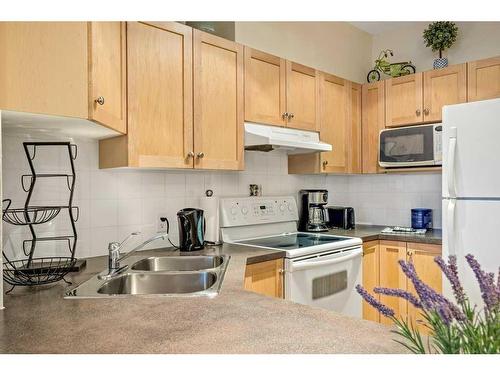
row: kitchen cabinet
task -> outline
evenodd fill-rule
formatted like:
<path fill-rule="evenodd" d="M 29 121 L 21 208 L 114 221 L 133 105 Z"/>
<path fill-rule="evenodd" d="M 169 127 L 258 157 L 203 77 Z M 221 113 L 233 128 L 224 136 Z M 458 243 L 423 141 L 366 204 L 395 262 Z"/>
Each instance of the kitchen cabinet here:
<path fill-rule="evenodd" d="M 194 150 L 195 168 L 200 169 L 235 170 L 243 170 L 244 140 L 244 114 L 243 67 L 244 51 L 242 45 L 198 30 L 194 30 L 194 92 Z"/>
<path fill-rule="evenodd" d="M 385 80 L 385 96 L 386 118 L 385 127 L 391 127 L 415 124 L 423 122 L 423 73 L 416 73 L 400 77 Z"/>
<path fill-rule="evenodd" d="M 466 64 L 460 64 L 451 66 L 446 68 L 427 71 L 423 73 L 423 95 L 424 99 L 423 112 L 423 122 L 442 122 L 442 110 L 443 106 L 447 105 L 463 103 L 467 101 Z"/>
<path fill-rule="evenodd" d="M 152 24 L 132 22 L 127 24 L 128 96 L 128 135 L 102 140 L 99 146 L 99 168 L 122 167 L 153 167 L 192 168 L 194 164 L 193 156 L 192 91 L 192 29 L 182 24 L 171 22 L 160 22 Z"/>
<path fill-rule="evenodd" d="M 434 262 L 434 258 L 441 255 L 441 245 L 414 243 L 407 243 L 407 261 L 412 261 L 419 277 L 428 285 L 436 291 L 440 293 L 442 292 L 442 273 L 438 265 Z M 429 330 L 423 324 L 418 322 L 422 319 L 419 309 L 415 308 L 412 304 L 408 303 L 408 308 L 407 312 L 409 320 L 423 333 L 427 332 Z M 410 280 L 408 281 L 407 290 L 415 295 L 416 295 L 413 285 Z"/>
<path fill-rule="evenodd" d="M 379 241 L 370 241 L 363 243 L 363 251 L 362 270 L 363 268 L 362 283 L 363 287 L 373 295 L 373 288 L 380 285 L 380 252 Z M 363 319 L 380 322 L 380 314 L 377 310 L 370 306 L 367 302 L 363 301 Z M 374 296 L 378 299 L 378 294 Z"/>
<path fill-rule="evenodd" d="M 360 163 L 360 149 L 358 144 L 360 140 L 360 85 L 343 79 L 327 73 L 319 73 L 319 113 L 320 135 L 321 141 L 332 144 L 332 151 L 326 152 L 289 156 L 289 173 L 358 173 Z"/>
<path fill-rule="evenodd" d="M 69 117 L 90 120 L 122 133 L 126 133 L 126 40 L 125 23 L 121 22 L 1 22 L 0 27 L 0 44 L 2 48 L 2 57 L 0 61 L 0 109 L 12 111 Z"/>
<path fill-rule="evenodd" d="M 467 63 L 468 71 L 468 102 L 496 98 L 500 98 L 500 56 L 474 61 Z"/>
<path fill-rule="evenodd" d="M 419 321 L 421 318 L 419 310 L 405 300 L 397 297 L 373 294 L 373 287 L 378 286 L 406 290 L 417 295 L 410 280 L 403 273 L 398 262 L 402 260 L 413 263 L 420 279 L 440 294 L 442 290 L 442 274 L 434 259 L 437 255 L 441 255 L 442 249 L 441 245 L 395 241 L 380 240 L 382 241 L 371 241 L 363 243 L 363 286 L 383 304 L 393 309 L 398 318 L 407 319 L 424 334 L 428 329 Z M 363 302 L 363 318 L 390 325 L 392 321 L 377 312 L 374 308 Z"/>
<path fill-rule="evenodd" d="M 245 46 L 245 117 L 246 121 L 313 131 L 319 131 L 318 117 L 319 107 L 318 97 L 319 85 L 319 72 L 312 68 L 271 55 Z"/>
<path fill-rule="evenodd" d="M 283 266 L 283 258 L 279 259 L 256 263 L 247 265 L 245 272 L 244 289 L 271 297 L 284 298 L 284 289 Z"/>
<path fill-rule="evenodd" d="M 380 241 L 380 272 L 380 286 L 391 288 L 397 288 L 406 290 L 407 286 L 406 276 L 402 272 L 398 263 L 399 260 L 406 260 L 406 243 L 398 241 L 384 241 Z M 407 305 L 405 301 L 397 297 L 391 296 L 380 295 L 380 302 L 394 310 L 397 317 L 401 316 L 405 317 L 407 313 Z M 391 320 L 381 314 L 380 322 L 386 324 L 392 324 Z"/>
<path fill-rule="evenodd" d="M 286 60 L 245 46 L 245 63 L 244 67 L 245 73 L 245 120 L 247 121 L 280 126 L 286 126 L 287 119 L 285 115 L 286 109 Z"/>
<path fill-rule="evenodd" d="M 383 81 L 362 85 L 362 109 L 361 132 L 362 136 L 361 141 L 362 164 L 361 169 L 364 174 L 377 173 L 383 169 L 379 167 L 378 163 L 379 153 L 379 132 L 385 128 L 385 86 Z"/>
<path fill-rule="evenodd" d="M 315 69 L 290 61 L 286 61 L 286 99 L 288 116 L 287 127 L 312 131 L 319 130 L 318 118 L 319 104 L 318 106 L 319 74 Z"/>
<path fill-rule="evenodd" d="M 127 25 L 128 41 L 127 53 L 128 63 L 128 135 L 100 140 L 100 168 L 125 167 L 221 169 L 243 169 L 243 48 L 238 44 L 195 30 L 193 43 L 193 29 L 176 22 L 160 22 L 148 23 L 132 22 Z"/>

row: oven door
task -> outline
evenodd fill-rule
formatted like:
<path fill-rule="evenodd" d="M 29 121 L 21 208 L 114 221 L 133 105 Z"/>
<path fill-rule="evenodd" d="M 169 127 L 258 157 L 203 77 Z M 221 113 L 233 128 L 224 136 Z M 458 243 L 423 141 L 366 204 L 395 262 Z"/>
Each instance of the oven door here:
<path fill-rule="evenodd" d="M 357 247 L 341 252 L 330 252 L 294 259 L 285 259 L 285 299 L 295 302 L 323 308 L 358 318 L 362 318 L 362 299 L 355 289 L 356 284 L 361 284 L 362 276 L 362 247 Z"/>
<path fill-rule="evenodd" d="M 380 166 L 386 167 L 422 166 L 435 164 L 434 131 L 434 125 L 422 125 L 420 126 L 413 126 L 381 130 L 380 135 L 379 162 Z"/>

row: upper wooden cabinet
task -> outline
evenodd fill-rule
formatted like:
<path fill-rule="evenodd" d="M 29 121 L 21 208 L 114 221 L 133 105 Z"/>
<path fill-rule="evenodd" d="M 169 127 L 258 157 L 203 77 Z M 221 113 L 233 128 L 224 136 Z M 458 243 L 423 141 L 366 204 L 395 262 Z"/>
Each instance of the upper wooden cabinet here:
<path fill-rule="evenodd" d="M 287 118 L 283 115 L 286 111 L 286 60 L 245 46 L 245 64 L 244 68 L 245 80 L 245 120 L 253 122 L 263 123 L 273 125 L 282 126 L 286 126 Z"/>
<path fill-rule="evenodd" d="M 144 23 L 132 22 L 127 24 L 128 42 L 127 52 L 128 62 L 128 135 L 100 141 L 100 168 L 125 167 L 224 169 L 242 169 L 243 162 L 243 48 L 238 44 L 195 30 L 193 43 L 193 29 L 176 22 L 164 22 Z"/>
<path fill-rule="evenodd" d="M 245 120 L 247 121 L 314 131 L 319 130 L 319 121 L 318 117 L 319 105 L 318 99 L 319 83 L 319 72 L 312 68 L 277 57 L 245 46 Z"/>
<path fill-rule="evenodd" d="M 455 104 L 466 102 L 467 97 L 466 72 L 466 64 L 460 64 L 441 69 L 432 70 L 424 72 L 423 93 L 424 102 L 423 109 L 423 118 L 424 122 L 442 122 L 442 107 L 446 105 Z"/>
<path fill-rule="evenodd" d="M 287 126 L 293 128 L 314 131 L 318 130 L 318 112 L 319 108 L 318 104 L 319 72 L 312 68 L 292 62 L 286 61 L 286 88 L 287 86 L 286 98 L 288 118 L 288 122 Z"/>
<path fill-rule="evenodd" d="M 242 45 L 198 30 L 194 30 L 194 140 L 195 168 L 204 169 L 217 169 L 238 170 L 243 169 L 243 162 L 244 146 L 243 142 L 244 132 L 243 124 L 244 120 L 243 65 L 244 54 Z"/>
<path fill-rule="evenodd" d="M 386 98 L 385 102 L 386 110 L 386 119 L 385 126 L 389 127 L 414 124 L 423 122 L 423 99 L 422 72 L 405 76 L 385 80 L 385 92 Z"/>
<path fill-rule="evenodd" d="M 120 132 L 126 133 L 126 43 L 125 24 L 120 22 L 0 22 L 0 44 L 2 48 L 2 57 L 0 61 L 0 109 L 7 110 L 88 119 Z"/>
<path fill-rule="evenodd" d="M 186 168 L 193 167 L 192 96 L 192 29 L 181 24 L 170 22 L 150 24 L 131 22 L 127 24 L 128 44 L 127 48 L 128 70 L 128 135 L 100 141 L 100 167 L 104 168 L 129 166 L 134 167 L 159 167 Z"/>
<path fill-rule="evenodd" d="M 320 135 L 321 140 L 332 145 L 332 151 L 289 156 L 289 173 L 359 173 L 360 163 L 360 149 L 359 144 L 360 140 L 361 86 L 357 84 L 327 73 L 319 73 L 319 113 Z"/>
<path fill-rule="evenodd" d="M 378 165 L 379 149 L 379 131 L 385 128 L 385 87 L 383 81 L 362 85 L 362 108 L 361 135 L 362 173 L 376 173 L 382 170 Z"/>
<path fill-rule="evenodd" d="M 473 101 L 491 99 L 500 97 L 500 56 L 471 62 L 468 63 L 468 101 Z"/>

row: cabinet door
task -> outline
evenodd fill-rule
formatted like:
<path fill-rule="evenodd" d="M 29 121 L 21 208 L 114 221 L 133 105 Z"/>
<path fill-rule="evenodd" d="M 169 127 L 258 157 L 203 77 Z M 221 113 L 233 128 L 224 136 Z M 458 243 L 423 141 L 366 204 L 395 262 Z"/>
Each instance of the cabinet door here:
<path fill-rule="evenodd" d="M 251 291 L 271 297 L 284 298 L 283 293 L 284 288 L 283 281 L 283 259 L 278 259 L 247 265 L 246 265 L 244 287 L 245 289 Z"/>
<path fill-rule="evenodd" d="M 89 118 L 101 124 L 126 134 L 126 27 L 124 22 L 89 22 L 90 47 L 89 108 Z"/>
<path fill-rule="evenodd" d="M 422 77 L 422 73 L 417 73 L 386 80 L 386 127 L 390 127 L 415 124 L 423 122 L 423 112 Z"/>
<path fill-rule="evenodd" d="M 362 131 L 361 149 L 362 157 L 362 173 L 377 173 L 380 169 L 378 164 L 379 150 L 379 133 L 385 126 L 385 87 L 383 81 L 362 85 L 362 119 L 361 123 Z"/>
<path fill-rule="evenodd" d="M 319 107 L 318 102 L 319 80 L 318 73 L 315 69 L 292 62 L 286 61 L 286 101 L 287 103 L 286 110 L 289 114 L 289 118 L 287 126 L 293 128 L 314 131 L 319 130 Z"/>
<path fill-rule="evenodd" d="M 471 62 L 468 63 L 468 101 L 474 101 L 498 98 L 500 97 L 500 56 Z"/>
<path fill-rule="evenodd" d="M 373 288 L 379 286 L 380 286 L 380 274 L 379 241 L 372 241 L 363 243 L 363 261 L 362 265 L 363 269 L 363 276 L 362 280 L 363 286 L 367 291 L 373 294 Z M 363 300 L 363 319 L 365 319 L 380 322 L 380 313 L 366 302 Z"/>
<path fill-rule="evenodd" d="M 424 121 L 429 122 L 442 122 L 442 106 L 447 105 L 456 104 L 465 102 L 467 94 L 466 81 L 466 64 L 461 64 L 452 66 L 442 69 L 438 69 L 424 72 Z"/>
<path fill-rule="evenodd" d="M 440 269 L 434 261 L 434 257 L 441 255 L 441 245 L 414 243 L 407 243 L 407 260 L 413 262 L 417 273 L 421 280 L 435 290 L 440 293 L 442 292 L 442 274 Z M 408 317 L 411 322 L 418 327 L 421 333 L 425 333 L 429 330 L 421 323 L 418 322 L 421 321 L 420 310 L 412 306 L 412 304 L 408 303 Z M 408 291 L 416 295 L 416 293 L 411 281 L 408 281 Z"/>
<path fill-rule="evenodd" d="M 397 241 L 380 241 L 380 286 L 391 288 L 397 288 L 406 290 L 407 284 L 405 275 L 402 272 L 398 263 L 399 260 L 406 260 L 406 243 Z M 406 301 L 398 297 L 390 296 L 380 295 L 380 302 L 393 309 L 395 312 L 396 317 L 406 317 L 407 313 L 407 306 Z M 392 321 L 388 318 L 381 316 L 381 323 L 388 324 L 392 324 Z"/>
<path fill-rule="evenodd" d="M 194 136 L 195 168 L 206 169 L 221 169 L 234 170 L 243 169 L 243 131 L 244 112 L 243 91 L 243 49 L 242 45 L 194 29 Z"/>
<path fill-rule="evenodd" d="M 321 140 L 332 145 L 332 151 L 321 153 L 321 168 L 322 172 L 331 173 L 343 173 L 347 172 L 348 166 L 348 160 L 347 156 L 349 147 L 348 138 L 350 134 L 349 129 L 349 99 L 350 89 L 349 82 L 338 77 L 325 73 L 320 73 L 320 132 Z"/>
<path fill-rule="evenodd" d="M 6 110 L 72 117 L 88 119 L 88 37 L 87 22 L 0 22 L 0 108 Z"/>
<path fill-rule="evenodd" d="M 286 72 L 285 60 L 275 56 L 253 49 L 249 47 L 245 47 L 245 62 L 244 66 L 245 72 L 245 120 L 272 125 L 286 126 L 286 118 L 284 114 L 286 110 L 285 80 Z"/>
<path fill-rule="evenodd" d="M 350 81 L 350 97 L 349 114 L 350 118 L 349 133 L 348 140 L 349 138 L 348 161 L 348 173 L 361 173 L 361 162 L 362 164 L 361 156 L 361 103 L 361 85 Z"/>
<path fill-rule="evenodd" d="M 171 22 L 161 22 L 150 24 L 132 22 L 127 24 L 128 96 L 128 116 L 129 160 L 130 166 L 141 167 L 156 167 L 187 168 L 193 166 L 193 159 L 187 155 L 193 151 L 192 116 L 192 29 L 179 23 Z"/>

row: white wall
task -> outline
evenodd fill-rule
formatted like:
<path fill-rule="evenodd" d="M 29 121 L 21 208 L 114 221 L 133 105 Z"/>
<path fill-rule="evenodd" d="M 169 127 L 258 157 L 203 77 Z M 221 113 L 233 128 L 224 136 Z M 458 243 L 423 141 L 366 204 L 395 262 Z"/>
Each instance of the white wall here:
<path fill-rule="evenodd" d="M 423 71 L 432 69 L 433 60 L 438 57 L 438 53 L 433 53 L 430 48 L 425 47 L 422 35 L 429 22 L 416 23 L 412 22 L 410 26 L 373 36 L 372 53 L 372 66 L 374 60 L 378 57 L 380 50 L 388 48 L 394 50 L 393 62 L 410 60 L 416 65 L 417 71 Z M 444 56 L 449 58 L 449 65 L 500 55 L 500 22 L 456 22 L 459 29 L 456 43 L 449 50 L 445 51 Z"/>
<path fill-rule="evenodd" d="M 79 238 L 77 256 L 84 257 L 107 254 L 107 243 L 125 238 L 131 232 L 140 230 L 143 234 L 136 239 L 136 243 L 153 235 L 157 230 L 157 220 L 160 215 L 167 215 L 171 224 L 171 238 L 174 243 L 178 242 L 176 212 L 183 207 L 197 206 L 206 189 L 213 189 L 216 196 L 247 196 L 249 183 L 261 184 L 265 195 L 296 195 L 298 190 L 306 188 L 329 188 L 331 203 L 355 206 L 358 221 L 379 224 L 409 225 L 409 208 L 419 206 L 431 207 L 435 210 L 436 219 L 440 218 L 440 175 L 354 176 L 299 176 L 287 174 L 287 157 L 282 154 L 246 152 L 246 171 L 240 172 L 114 170 L 98 170 L 98 141 L 78 140 L 78 157 L 76 161 L 77 181 L 74 204 L 80 207 L 81 216 L 77 224 Z M 13 205 L 18 207 L 23 204 L 26 196 L 20 185 L 20 176 L 28 171 L 28 166 L 21 143 L 28 138 L 19 135 L 3 134 L 3 182 L 4 197 L 13 199 Z M 64 180 L 39 180 L 32 204 L 62 204 L 67 201 L 68 193 Z M 3 244 L 8 255 L 21 257 L 21 241 L 30 237 L 27 228 L 3 224 L 4 235 Z M 40 149 L 35 160 L 45 172 L 67 170 L 66 156 L 60 152 L 44 152 Z M 62 212 L 52 223 L 37 227 L 37 232 L 44 236 L 67 234 L 70 228 L 67 213 Z M 65 255 L 67 250 L 61 245 L 55 250 L 47 243 L 42 243 L 37 254 L 41 256 Z"/>
<path fill-rule="evenodd" d="M 371 35 L 345 22 L 235 22 L 235 41 L 269 53 L 331 73 L 356 82 L 364 82 L 368 70 L 371 64 L 371 47 L 372 39 Z"/>

